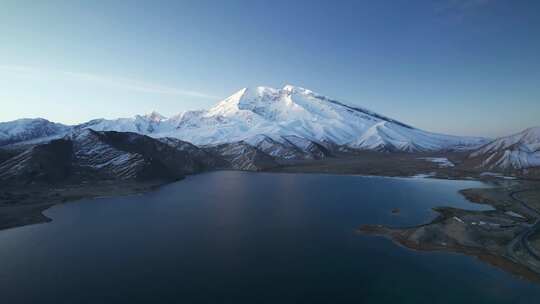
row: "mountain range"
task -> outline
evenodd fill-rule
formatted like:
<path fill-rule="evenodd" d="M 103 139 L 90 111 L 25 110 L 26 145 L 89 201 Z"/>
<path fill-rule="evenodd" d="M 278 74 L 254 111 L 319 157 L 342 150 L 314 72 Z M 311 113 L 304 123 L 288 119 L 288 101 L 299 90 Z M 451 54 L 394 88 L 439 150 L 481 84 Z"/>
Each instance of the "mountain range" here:
<path fill-rule="evenodd" d="M 362 108 L 350 106 L 303 88 L 288 85 L 279 90 L 267 87 L 245 88 L 227 98 L 208 110 L 188 111 L 167 118 L 156 112 L 131 118 L 107 119 L 96 119 L 76 126 L 67 126 L 55 123 L 49 123 L 42 119 L 34 120 L 26 119 L 0 124 L 0 144 L 12 143 L 55 135 L 64 135 L 70 131 L 90 128 L 97 131 L 135 132 L 157 138 L 164 137 L 177 138 L 198 145 L 213 145 L 243 141 L 250 142 L 257 141 L 261 134 L 277 142 L 288 143 L 287 138 L 299 138 L 327 145 L 338 145 L 367 150 L 421 152 L 448 149 L 469 149 L 487 142 L 486 138 L 452 136 L 427 132 L 387 117 Z"/>
<path fill-rule="evenodd" d="M 192 160 L 206 157 L 206 167 L 230 167 L 243 170 L 258 170 L 275 166 L 279 160 L 318 160 L 340 153 L 350 153 L 356 151 L 366 151 L 412 153 L 460 153 L 468 155 L 462 163 L 472 168 L 499 171 L 523 170 L 540 166 L 540 128 L 532 128 L 515 135 L 494 140 L 480 137 L 465 137 L 432 133 L 363 108 L 349 105 L 303 88 L 287 85 L 279 89 L 266 87 L 244 88 L 207 110 L 185 111 L 168 118 L 155 112 L 130 118 L 106 119 L 95 119 L 81 124 L 69 126 L 42 119 L 20 119 L 15 121 L 0 123 L 0 145 L 6 152 L 0 156 L 0 163 L 14 156 L 23 157 L 19 153 L 39 144 L 46 144 L 54 140 L 69 141 L 80 165 L 84 163 L 83 151 L 88 150 L 95 154 L 102 148 L 100 153 L 108 156 L 101 159 L 95 155 L 87 156 L 100 166 L 110 168 L 122 176 L 137 176 L 140 172 L 132 168 L 125 172 L 113 166 L 119 163 L 137 163 L 137 159 L 156 159 L 155 151 L 149 155 L 133 150 L 136 145 L 132 143 L 119 146 L 111 138 L 121 139 L 117 133 L 128 132 L 130 139 L 143 138 L 134 141 L 142 145 L 150 143 L 160 151 L 164 149 L 169 151 L 163 155 L 174 155 L 176 150 L 186 154 Z M 123 156 L 109 149 L 116 149 L 131 154 Z M 1 163 L 0 169 L 6 168 L 6 163 Z M 197 170 L 179 170 L 184 173 Z M 90 142 L 82 138 L 94 138 Z M 144 164 L 151 167 L 157 164 Z"/>

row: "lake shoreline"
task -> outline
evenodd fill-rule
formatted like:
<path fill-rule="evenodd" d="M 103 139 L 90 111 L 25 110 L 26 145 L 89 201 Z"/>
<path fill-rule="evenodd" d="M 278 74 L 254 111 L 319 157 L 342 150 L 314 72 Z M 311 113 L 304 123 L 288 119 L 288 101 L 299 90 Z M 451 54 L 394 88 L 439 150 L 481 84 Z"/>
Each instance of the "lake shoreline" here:
<path fill-rule="evenodd" d="M 122 196 L 148 192 L 176 181 L 165 180 L 149 181 L 122 181 L 106 180 L 102 181 L 85 182 L 76 184 L 64 183 L 52 185 L 46 184 L 16 185 L 5 185 L 0 193 L 0 230 L 47 222 L 51 221 L 42 212 L 57 204 L 77 201 L 83 199 L 105 196 Z M 391 175 L 386 171 L 382 171 L 359 173 L 342 172 L 338 170 L 326 172 L 322 171 L 296 171 L 299 169 L 292 167 L 284 166 L 265 170 L 257 171 L 253 173 L 281 173 L 304 174 L 353 175 L 369 177 L 404 178 L 425 178 L 449 180 L 466 180 L 486 182 L 498 182 L 498 178 L 483 178 L 471 176 L 456 176 L 438 175 L 422 177 L 417 177 L 415 172 L 405 174 Z M 196 174 L 196 175 L 223 170 L 213 170 Z M 513 180 L 517 183 L 522 180 Z"/>
<path fill-rule="evenodd" d="M 160 186 L 176 181 L 172 179 L 141 181 L 100 180 L 84 178 L 78 178 L 56 183 L 36 183 L 28 184 L 14 183 L 0 184 L 0 230 L 49 221 L 41 212 L 53 205 L 76 200 L 101 196 L 119 196 L 150 191 Z M 385 154 L 383 158 L 379 152 L 365 152 L 352 156 L 341 155 L 320 160 L 298 161 L 283 161 L 277 166 L 255 170 L 255 172 L 309 174 L 355 175 L 362 176 L 374 176 L 394 178 L 427 178 L 453 180 L 473 180 L 485 182 L 497 182 L 513 177 L 499 176 L 482 172 L 455 167 L 442 166 L 438 163 L 425 160 L 426 156 L 442 156 L 438 154 L 399 153 Z M 458 164 L 461 160 L 462 155 L 458 153 L 446 153 L 449 161 Z M 200 172 L 195 174 L 219 171 L 221 169 L 214 169 Z M 527 181 L 521 175 L 516 181 Z"/>
<path fill-rule="evenodd" d="M 151 300 L 152 294 L 183 294 L 206 289 L 210 280 L 213 292 L 225 295 L 229 289 L 241 286 L 256 296 L 263 292 L 268 281 L 275 282 L 280 293 L 296 290 L 295 281 L 308 282 L 306 286 L 310 292 L 321 291 L 333 298 L 341 294 L 360 303 L 364 299 L 358 292 L 358 286 L 377 287 L 377 295 L 395 291 L 396 298 L 405 291 L 396 290 L 393 286 L 402 286 L 412 300 L 418 292 L 436 289 L 442 281 L 451 283 L 462 292 L 452 300 L 492 298 L 489 287 L 502 282 L 513 297 L 522 291 L 535 295 L 540 294 L 538 286 L 482 261 L 460 254 L 427 254 L 404 250 L 384 238 L 359 236 L 355 231 L 360 224 L 369 223 L 401 226 L 430 221 L 436 215 L 430 210 L 444 202 L 456 208 L 486 210 L 490 207 L 471 204 L 457 192 L 461 189 L 486 187 L 481 182 L 377 177 L 259 173 L 236 171 L 221 171 L 189 176 L 182 181 L 165 185 L 145 194 L 118 197 L 106 195 L 56 206 L 44 212 L 53 222 L 0 232 L 4 247 L 2 269 L 10 279 L 4 287 L 8 299 L 17 297 L 17 285 L 29 291 L 26 302 L 33 302 L 41 296 L 30 279 L 38 268 L 41 276 L 51 278 L 39 286 L 52 290 L 69 290 L 71 282 L 86 277 L 84 295 L 75 289 L 70 297 L 87 298 L 99 289 L 100 295 L 113 296 L 119 292 L 113 283 L 137 277 L 137 290 L 128 285 L 121 293 L 140 297 L 138 291 L 150 286 L 146 300 Z M 335 273 L 335 276 L 320 275 L 316 287 L 306 280 L 315 274 Z M 411 289 L 411 278 L 415 278 L 419 290 Z M 238 300 L 244 293 L 240 290 L 231 297 Z M 250 289 L 254 280 L 262 289 Z M 473 285 L 484 279 L 489 283 L 480 286 Z M 391 212 L 396 208 L 401 209 L 397 215 Z M 46 295 L 54 299 L 56 291 Z M 268 290 L 268 297 L 275 291 Z"/>
<path fill-rule="evenodd" d="M 358 228 L 358 233 L 387 237 L 395 243 L 409 249 L 421 251 L 441 251 L 458 253 L 476 257 L 485 262 L 533 282 L 540 283 L 540 261 L 536 253 L 540 248 L 538 240 L 540 234 L 537 223 L 540 219 L 536 209 L 540 203 L 537 198 L 540 198 L 540 184 L 536 182 L 515 180 L 511 182 L 500 182 L 491 188 L 479 188 L 463 189 L 459 191 L 470 203 L 490 205 L 495 210 L 468 210 L 446 207 L 433 208 L 438 215 L 432 222 L 406 227 L 391 227 L 380 225 L 364 225 Z M 528 194 L 532 206 L 523 205 L 514 199 L 515 193 Z"/>
<path fill-rule="evenodd" d="M 0 231 L 35 224 L 46 223 L 53 220 L 43 214 L 44 211 L 56 205 L 78 201 L 82 199 L 98 198 L 103 197 L 125 196 L 153 191 L 175 181 L 151 181 L 147 182 L 125 181 L 121 182 L 115 181 L 101 181 L 92 183 L 48 185 L 40 184 L 19 186 L 15 185 L 4 186 L 0 195 Z"/>
<path fill-rule="evenodd" d="M 438 251 L 453 252 L 472 256 L 506 271 L 540 284 L 540 268 L 530 267 L 530 262 L 536 262 L 527 258 L 519 248 L 511 257 L 499 246 L 492 247 L 476 244 L 478 246 L 465 246 L 460 242 L 471 237 L 471 233 L 464 233 L 451 242 L 447 240 L 448 229 L 453 229 L 455 225 L 443 225 L 435 232 L 428 233 L 430 242 L 411 238 L 418 231 L 430 226 L 434 227 L 452 221 L 456 222 L 455 218 L 463 218 L 470 217 L 469 224 L 493 221 L 513 221 L 512 237 L 516 237 L 530 222 L 537 219 L 536 215 L 529 213 L 515 202 L 509 202 L 508 198 L 516 189 L 531 188 L 540 190 L 540 183 L 526 180 L 507 180 L 493 177 L 485 178 L 474 177 L 454 178 L 439 176 L 427 177 L 431 179 L 480 181 L 489 183 L 492 187 L 463 189 L 459 191 L 470 203 L 487 204 L 495 210 L 483 211 L 473 211 L 442 207 L 434 209 L 440 215 L 430 223 L 404 228 L 393 228 L 376 225 L 365 225 L 359 228 L 360 233 L 387 237 L 396 243 L 407 248 L 420 251 Z M 0 231 L 35 224 L 53 221 L 42 213 L 54 205 L 91 198 L 124 196 L 149 192 L 174 182 L 161 180 L 149 182 L 125 181 L 103 181 L 73 185 L 67 184 L 51 186 L 47 185 L 11 186 L 3 189 L 4 194 L 0 198 L 2 205 L 0 209 Z M 283 172 L 275 169 L 260 172 L 269 173 L 327 174 L 332 175 L 355 175 L 367 177 L 396 178 L 416 178 L 413 176 L 393 176 L 372 174 L 368 175 L 360 174 L 325 172 Z M 496 233 L 483 238 L 496 240 L 501 237 Z M 524 214 L 524 219 L 516 218 L 516 215 Z M 515 215 L 508 215 L 510 211 Z M 503 235 L 509 231 L 503 231 Z"/>

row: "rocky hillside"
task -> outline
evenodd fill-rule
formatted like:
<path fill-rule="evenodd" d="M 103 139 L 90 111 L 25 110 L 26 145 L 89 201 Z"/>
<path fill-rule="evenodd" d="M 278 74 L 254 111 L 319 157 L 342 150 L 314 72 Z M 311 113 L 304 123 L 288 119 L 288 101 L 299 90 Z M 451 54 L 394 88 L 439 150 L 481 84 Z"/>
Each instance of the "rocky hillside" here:
<path fill-rule="evenodd" d="M 55 182 L 61 181 L 66 179 L 73 173 L 73 142 L 65 139 L 57 139 L 45 144 L 35 146 L 1 163 L 0 164 L 0 181 L 17 183 L 21 182 L 25 183 L 38 181 Z"/>
<path fill-rule="evenodd" d="M 465 162 L 469 166 L 479 169 L 483 169 L 487 171 L 515 172 L 525 174 L 538 172 L 540 167 L 540 127 L 534 127 L 509 136 L 499 138 L 485 145 L 469 154 Z"/>
<path fill-rule="evenodd" d="M 22 152 L 6 160 L 0 164 L 0 180 L 4 182 L 54 182 L 72 180 L 112 179 L 123 180 L 175 180 L 187 175 L 227 165 L 225 161 L 218 156 L 212 155 L 187 143 L 175 140 L 173 144 L 160 141 L 153 138 L 135 133 L 123 132 L 99 132 L 88 129 L 68 135 L 64 138 L 33 146 Z"/>
<path fill-rule="evenodd" d="M 238 142 L 230 144 L 223 144 L 215 146 L 210 146 L 203 148 L 213 154 L 222 156 L 229 164 L 230 168 L 238 170 L 253 171 L 258 171 L 275 167 L 279 165 L 275 158 L 245 142 Z"/>

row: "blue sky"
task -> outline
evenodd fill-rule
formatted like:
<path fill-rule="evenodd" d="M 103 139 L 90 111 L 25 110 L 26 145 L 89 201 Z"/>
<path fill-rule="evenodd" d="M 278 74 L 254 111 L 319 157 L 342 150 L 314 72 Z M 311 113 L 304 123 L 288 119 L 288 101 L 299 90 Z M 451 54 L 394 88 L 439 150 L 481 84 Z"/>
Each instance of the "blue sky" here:
<path fill-rule="evenodd" d="M 184 110 L 206 108 L 242 88 L 260 85 L 279 87 L 291 83 L 352 104 L 362 106 L 427 130 L 452 134 L 494 136 L 509 134 L 540 123 L 540 2 L 514 0 L 367 1 L 43 1 L 4 0 L 0 4 L 0 98 L 1 105 L 0 122 L 23 117 L 42 117 L 66 123 L 76 123 L 99 117 L 126 117 L 155 110 L 167 116 Z"/>

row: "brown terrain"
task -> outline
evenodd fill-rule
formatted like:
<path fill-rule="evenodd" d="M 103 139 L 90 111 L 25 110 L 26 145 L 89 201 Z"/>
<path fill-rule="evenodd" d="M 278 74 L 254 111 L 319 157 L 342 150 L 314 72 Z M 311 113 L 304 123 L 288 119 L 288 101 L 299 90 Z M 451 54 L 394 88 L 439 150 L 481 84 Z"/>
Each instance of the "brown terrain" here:
<path fill-rule="evenodd" d="M 135 181 L 126 181 L 105 180 L 101 181 L 76 183 L 68 183 L 52 185 L 40 184 L 32 184 L 24 187 L 18 186 L 9 186 L 3 185 L 0 191 L 0 230 L 21 226 L 46 222 L 51 221 L 41 212 L 57 204 L 64 203 L 86 198 L 109 196 L 122 196 L 149 191 L 163 185 L 166 181 L 151 181 L 147 182 Z"/>
<path fill-rule="evenodd" d="M 532 281 L 540 283 L 540 206 L 540 181 L 504 181 L 492 180 L 494 188 L 466 189 L 460 192 L 471 202 L 490 205 L 495 210 L 483 211 L 474 211 L 443 207 L 434 209 L 440 215 L 431 222 L 412 227 L 389 227 L 378 225 L 365 225 L 359 228 L 359 232 L 384 236 L 405 247 L 416 250 L 429 251 L 445 251 L 461 253 L 477 257 L 481 260 Z"/>

